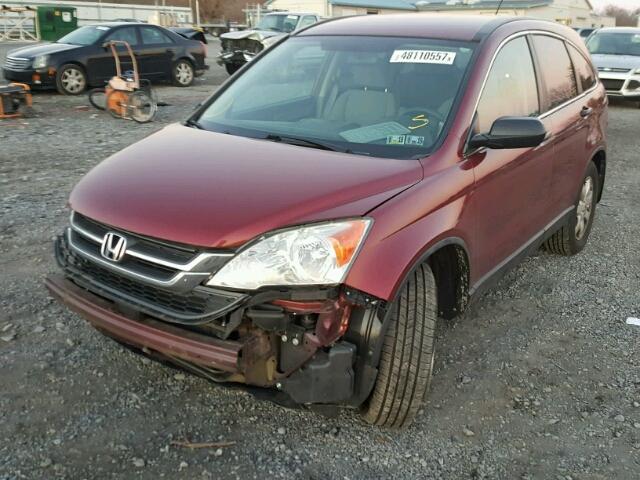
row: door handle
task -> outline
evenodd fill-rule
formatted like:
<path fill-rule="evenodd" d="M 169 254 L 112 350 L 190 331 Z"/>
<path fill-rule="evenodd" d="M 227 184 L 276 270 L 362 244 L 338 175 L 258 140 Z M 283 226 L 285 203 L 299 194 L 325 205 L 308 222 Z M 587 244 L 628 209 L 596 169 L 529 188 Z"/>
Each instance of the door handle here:
<path fill-rule="evenodd" d="M 588 117 L 592 114 L 593 110 L 592 108 L 584 106 L 581 110 L 580 112 L 580 116 L 583 118 L 587 118 Z"/>

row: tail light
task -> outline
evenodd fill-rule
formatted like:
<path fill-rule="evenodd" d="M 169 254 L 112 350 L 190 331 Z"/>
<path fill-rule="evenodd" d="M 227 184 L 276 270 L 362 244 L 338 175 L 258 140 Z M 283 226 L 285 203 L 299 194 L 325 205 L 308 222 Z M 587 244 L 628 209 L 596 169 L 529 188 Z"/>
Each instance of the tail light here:
<path fill-rule="evenodd" d="M 202 48 L 202 52 L 205 57 L 207 56 L 207 48 L 205 43 L 201 41 L 200 42 Z"/>

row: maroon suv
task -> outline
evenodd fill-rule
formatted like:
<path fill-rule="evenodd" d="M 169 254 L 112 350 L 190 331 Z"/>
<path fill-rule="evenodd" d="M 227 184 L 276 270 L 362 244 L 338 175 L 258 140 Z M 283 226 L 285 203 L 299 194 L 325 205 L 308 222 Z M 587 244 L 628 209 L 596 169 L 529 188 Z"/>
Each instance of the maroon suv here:
<path fill-rule="evenodd" d="M 293 34 L 258 56 L 212 95 L 187 122 L 166 128 L 101 163 L 76 186 L 70 198 L 71 224 L 56 242 L 56 257 L 64 273 L 47 278 L 49 291 L 108 336 L 213 379 L 269 388 L 275 398 L 303 404 L 339 404 L 360 408 L 368 423 L 399 427 L 411 421 L 425 398 L 433 368 L 435 322 L 460 314 L 474 296 L 530 252 L 544 245 L 551 252 L 570 256 L 584 249 L 605 177 L 606 97 L 578 33 L 557 24 L 527 19 L 404 15 L 355 17 L 321 23 Z"/>

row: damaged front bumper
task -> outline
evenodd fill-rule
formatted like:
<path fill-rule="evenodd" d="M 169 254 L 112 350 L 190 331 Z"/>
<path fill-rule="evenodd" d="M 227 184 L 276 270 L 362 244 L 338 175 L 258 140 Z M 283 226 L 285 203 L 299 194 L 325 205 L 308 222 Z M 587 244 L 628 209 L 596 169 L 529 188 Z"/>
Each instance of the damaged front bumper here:
<path fill-rule="evenodd" d="M 222 66 L 226 64 L 241 65 L 249 62 L 254 59 L 258 52 L 254 52 L 243 50 L 236 50 L 234 51 L 224 51 L 220 53 L 216 60 L 218 64 Z"/>
<path fill-rule="evenodd" d="M 44 283 L 53 296 L 86 319 L 98 330 L 122 343 L 203 374 L 207 378 L 221 382 L 236 382 L 254 386 L 274 388 L 285 393 L 296 403 L 340 403 L 359 404 L 368 394 L 377 370 L 371 364 L 371 342 L 363 337 L 377 329 L 362 324 L 362 318 L 381 326 L 383 302 L 343 287 L 320 289 L 272 289 L 249 293 L 220 291 L 199 286 L 188 292 L 179 293 L 149 286 L 130 287 L 131 281 L 112 272 L 116 279 L 107 276 L 87 257 L 82 257 L 68 244 L 70 237 L 68 232 L 57 239 L 55 247 L 57 259 L 65 275 L 50 275 Z M 148 299 L 155 298 L 170 305 L 194 293 L 208 298 L 197 299 L 213 306 L 212 313 L 191 322 L 172 317 L 167 308 L 155 309 Z M 356 329 L 348 331 L 353 318 Z"/>

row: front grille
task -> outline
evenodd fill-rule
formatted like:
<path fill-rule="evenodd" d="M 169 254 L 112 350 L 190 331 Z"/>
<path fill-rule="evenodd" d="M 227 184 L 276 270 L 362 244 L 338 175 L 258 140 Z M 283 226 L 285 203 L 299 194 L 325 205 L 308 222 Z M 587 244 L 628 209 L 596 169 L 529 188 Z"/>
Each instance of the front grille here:
<path fill-rule="evenodd" d="M 616 68 L 602 67 L 598 67 L 598 71 L 610 72 L 617 73 L 626 73 L 630 71 L 632 69 L 628 68 Z"/>
<path fill-rule="evenodd" d="M 246 38 L 244 39 L 224 39 L 221 44 L 222 50 L 226 52 L 229 51 L 244 51 L 252 53 L 259 53 L 264 47 L 262 43 L 256 40 Z"/>
<path fill-rule="evenodd" d="M 83 288 L 119 304 L 126 304 L 138 311 L 168 322 L 195 325 L 207 324 L 217 335 L 225 338 L 232 332 L 227 316 L 247 298 L 245 294 L 216 289 L 204 286 L 203 282 L 222 266 L 232 254 L 225 252 L 203 252 L 187 246 L 171 244 L 111 228 L 76 213 L 71 217 L 71 227 L 56 241 L 56 257 L 70 279 Z M 108 232 L 115 232 L 127 240 L 126 251 L 121 261 L 114 262 L 102 257 L 100 241 Z"/>
<path fill-rule="evenodd" d="M 145 282 L 158 287 L 175 289 L 183 291 L 188 291 L 219 270 L 232 256 L 232 252 L 202 252 L 191 247 L 164 242 L 106 226 L 75 212 L 71 218 L 71 228 L 68 232 L 68 241 L 71 247 L 82 256 L 102 266 L 135 280 Z M 101 253 L 102 244 L 107 233 L 114 233 L 126 240 L 126 250 L 123 258 L 117 263 L 104 258 Z"/>
<path fill-rule="evenodd" d="M 620 91 L 624 83 L 624 80 L 610 79 L 603 79 L 601 80 L 604 86 L 607 91 Z"/>
<path fill-rule="evenodd" d="M 6 57 L 4 67 L 10 70 L 28 70 L 31 65 L 31 60 L 29 59 L 14 57 Z"/>

